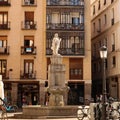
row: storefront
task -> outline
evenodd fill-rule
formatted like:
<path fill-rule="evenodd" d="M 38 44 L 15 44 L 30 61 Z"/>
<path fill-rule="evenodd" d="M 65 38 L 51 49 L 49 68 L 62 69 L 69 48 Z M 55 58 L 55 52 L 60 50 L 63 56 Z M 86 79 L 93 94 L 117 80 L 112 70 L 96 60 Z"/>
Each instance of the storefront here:
<path fill-rule="evenodd" d="M 39 90 L 40 92 L 39 87 L 40 89 L 39 84 L 39 82 L 33 82 L 35 83 L 28 82 L 24 83 L 26 82 L 10 82 L 6 81 L 8 82 L 4 82 L 5 96 L 8 99 L 6 100 L 12 104 L 16 104 L 19 106 L 17 107 L 22 107 L 24 105 L 35 105 L 40 104 L 40 97 Z"/>

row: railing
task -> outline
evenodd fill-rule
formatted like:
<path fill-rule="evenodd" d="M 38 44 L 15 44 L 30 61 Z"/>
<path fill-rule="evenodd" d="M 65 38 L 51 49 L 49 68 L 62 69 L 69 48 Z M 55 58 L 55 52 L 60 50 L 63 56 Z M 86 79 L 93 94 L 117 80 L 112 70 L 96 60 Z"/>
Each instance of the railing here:
<path fill-rule="evenodd" d="M 72 49 L 74 48 L 60 48 L 58 52 L 60 53 L 58 54 L 65 55 L 84 55 L 85 53 L 84 52 L 84 48 L 80 48 L 74 49 L 76 48 Z M 52 52 L 51 48 L 46 48 L 46 55 L 51 55 L 52 53 Z"/>
<path fill-rule="evenodd" d="M 37 6 L 37 0 L 22 0 L 22 5 L 25 6 Z"/>
<path fill-rule="evenodd" d="M 0 54 L 4 55 L 8 55 L 9 53 L 9 48 L 11 47 L 7 46 L 5 47 L 0 47 Z"/>
<path fill-rule="evenodd" d="M 82 0 L 65 0 L 67 1 L 61 0 L 47 0 L 47 5 L 62 5 L 60 6 L 65 5 L 72 6 L 72 5 L 76 6 L 80 5 L 84 5 L 84 1 Z"/>
<path fill-rule="evenodd" d="M 52 29 L 65 30 L 79 30 L 84 31 L 84 23 L 75 24 L 69 23 L 47 23 L 46 27 L 47 25 L 47 29 Z"/>
<path fill-rule="evenodd" d="M 30 46 L 29 47 L 27 46 L 22 46 L 21 49 L 21 54 L 23 55 L 27 55 L 31 54 L 29 55 L 33 54 L 31 55 L 36 55 L 36 47 L 32 46 L 34 47 Z"/>
<path fill-rule="evenodd" d="M 0 2 L 0 6 L 10 6 L 11 1 L 9 0 L 1 0 Z"/>
<path fill-rule="evenodd" d="M 37 23 L 38 22 L 30 21 L 24 21 L 26 22 L 22 22 L 22 29 L 28 30 L 37 29 L 36 25 Z"/>
<path fill-rule="evenodd" d="M 7 22 L 3 21 L 3 23 L 0 23 L 0 29 L 5 30 L 9 30 L 10 28 L 10 22 Z"/>
<path fill-rule="evenodd" d="M 23 79 L 36 79 L 36 71 L 34 71 L 31 73 L 25 73 L 22 71 L 20 71 L 20 78 Z"/>
<path fill-rule="evenodd" d="M 6 71 L 5 73 L 0 73 L 1 74 L 3 79 L 9 79 L 9 72 L 11 71 L 7 70 Z"/>

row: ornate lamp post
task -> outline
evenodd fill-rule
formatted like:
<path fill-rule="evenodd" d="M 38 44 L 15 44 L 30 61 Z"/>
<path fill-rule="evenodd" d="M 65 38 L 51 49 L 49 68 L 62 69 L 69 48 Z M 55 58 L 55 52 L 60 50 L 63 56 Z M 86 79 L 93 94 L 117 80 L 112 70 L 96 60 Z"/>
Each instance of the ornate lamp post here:
<path fill-rule="evenodd" d="M 105 63 L 106 65 L 105 60 L 107 57 L 107 47 L 106 46 L 102 46 L 100 50 L 100 56 L 102 60 L 102 62 L 103 68 L 102 66 L 103 70 L 102 73 L 103 71 L 103 89 L 102 93 L 103 91 L 102 105 L 102 120 L 106 120 L 106 97 L 107 99 L 106 90 L 106 79 L 105 68 L 106 70 Z"/>

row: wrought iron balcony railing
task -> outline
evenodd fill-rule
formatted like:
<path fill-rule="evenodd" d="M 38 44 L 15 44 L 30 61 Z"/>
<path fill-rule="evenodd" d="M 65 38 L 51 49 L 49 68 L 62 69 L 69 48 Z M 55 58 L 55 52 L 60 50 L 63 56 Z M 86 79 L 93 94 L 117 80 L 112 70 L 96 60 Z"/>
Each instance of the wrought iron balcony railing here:
<path fill-rule="evenodd" d="M 4 46 L 6 47 L 0 47 L 0 56 L 1 54 L 4 55 L 9 55 L 9 48 L 11 47 L 7 46 Z"/>
<path fill-rule="evenodd" d="M 38 23 L 34 21 L 24 21 L 26 22 L 22 22 L 22 29 L 29 30 L 33 30 L 37 29 L 36 24 Z"/>
<path fill-rule="evenodd" d="M 10 6 L 11 5 L 10 2 L 12 1 L 8 0 L 0 0 L 0 6 Z"/>
<path fill-rule="evenodd" d="M 32 46 L 22 46 L 21 49 L 21 54 L 24 55 L 36 55 L 36 47 Z"/>
<path fill-rule="evenodd" d="M 25 6 L 37 6 L 37 0 L 22 0 L 22 5 Z"/>
<path fill-rule="evenodd" d="M 7 69 L 4 73 L 0 73 L 1 74 L 3 79 L 9 79 L 9 71 Z"/>
<path fill-rule="evenodd" d="M 59 50 L 59 54 L 63 55 L 64 56 L 70 56 L 68 55 L 72 56 L 71 55 L 73 56 L 76 55 L 74 56 L 81 55 L 83 56 L 84 54 L 84 48 L 73 48 L 75 49 L 71 48 L 60 48 Z M 51 48 L 46 48 L 46 55 L 52 55 L 52 51 Z"/>
<path fill-rule="evenodd" d="M 47 5 L 60 5 L 60 6 L 64 5 L 68 6 L 66 5 L 70 6 L 73 6 L 84 5 L 84 0 L 65 0 L 67 1 L 63 0 L 47 0 Z"/>
<path fill-rule="evenodd" d="M 3 21 L 3 23 L 0 23 L 0 29 L 3 30 L 10 30 L 10 22 L 7 22 Z"/>
<path fill-rule="evenodd" d="M 67 23 L 47 23 L 47 29 L 50 30 L 48 29 L 52 29 L 55 30 L 53 29 L 64 30 L 79 30 L 84 31 L 84 23 L 77 24 Z"/>
<path fill-rule="evenodd" d="M 25 73 L 22 71 L 20 71 L 20 78 L 23 79 L 36 79 L 36 71 L 34 71 L 30 73 Z"/>

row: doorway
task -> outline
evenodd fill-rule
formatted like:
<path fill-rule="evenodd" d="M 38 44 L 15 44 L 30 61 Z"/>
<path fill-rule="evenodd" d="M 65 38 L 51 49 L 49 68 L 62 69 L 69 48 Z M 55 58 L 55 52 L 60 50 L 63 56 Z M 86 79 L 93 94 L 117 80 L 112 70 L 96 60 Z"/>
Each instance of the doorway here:
<path fill-rule="evenodd" d="M 68 95 L 68 105 L 80 105 L 84 104 L 84 83 L 68 83 L 68 85 L 70 88 Z"/>
<path fill-rule="evenodd" d="M 18 100 L 18 106 L 21 107 L 24 105 L 35 105 L 39 104 L 39 85 L 37 84 L 18 84 L 18 95 L 17 100 L 18 98 L 17 102 Z"/>

